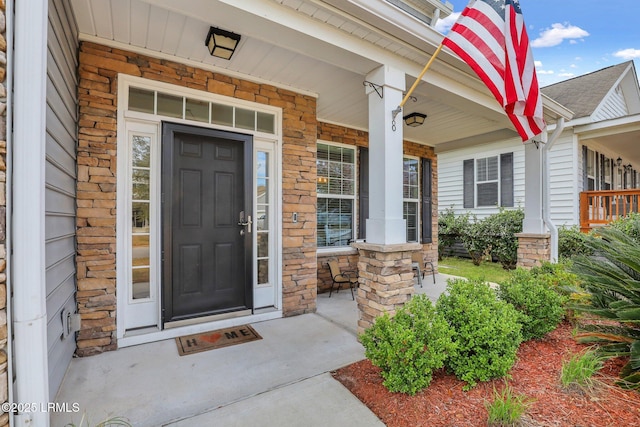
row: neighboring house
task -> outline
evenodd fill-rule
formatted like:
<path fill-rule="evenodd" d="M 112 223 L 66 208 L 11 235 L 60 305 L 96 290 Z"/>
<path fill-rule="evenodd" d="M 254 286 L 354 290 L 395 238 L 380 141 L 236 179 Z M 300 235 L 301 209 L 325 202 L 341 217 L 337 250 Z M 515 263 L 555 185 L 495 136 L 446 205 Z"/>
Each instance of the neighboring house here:
<path fill-rule="evenodd" d="M 317 293 L 327 282 L 326 260 L 332 256 L 355 268 L 359 253 L 349 246 L 349 240 L 363 239 L 384 249 L 394 245 L 422 248 L 426 257 L 437 260 L 437 162 L 435 148 L 498 133 L 516 136 L 511 124 L 491 94 L 462 61 L 444 49 L 402 113 L 420 112 L 429 115 L 423 127 L 404 127 L 401 114 L 393 122 L 391 113 L 443 38 L 431 24 L 452 12 L 451 5 L 437 0 L 408 1 L 362 0 L 206 0 L 36 0 L 29 2 L 11 0 L 6 3 L 9 78 L 7 149 L 11 166 L 6 194 L 10 195 L 7 222 L 9 278 L 0 295 L 11 295 L 8 322 L 8 358 L 0 375 L 0 390 L 15 402 L 48 402 L 54 398 L 71 358 L 228 326 L 314 312 Z M 220 35 L 238 43 L 234 53 L 223 48 L 219 58 L 211 55 L 210 28 L 225 29 Z M 48 425 L 47 413 L 14 413 L 15 425 Z M 567 116 L 566 110 L 545 98 L 545 116 L 551 125 Z M 521 167 L 521 159 L 513 155 L 513 168 Z M 0 420 L 0 427 L 8 421 L 7 413 Z"/>
<path fill-rule="evenodd" d="M 573 118 L 565 123 L 564 128 L 549 152 L 549 198 L 550 218 L 557 227 L 580 225 L 580 193 L 590 190 L 620 190 L 640 188 L 640 151 L 637 146 L 640 136 L 640 91 L 634 63 L 630 61 L 542 88 L 542 93 L 574 113 Z M 501 208 L 524 208 L 525 188 L 525 147 L 515 138 L 503 138 L 497 136 L 493 139 L 484 138 L 481 146 L 476 145 L 481 141 L 470 139 L 462 143 L 458 141 L 435 147 L 438 158 L 438 204 L 440 212 L 451 207 L 457 213 L 471 212 L 481 218 L 497 212 Z M 637 193 L 635 199 L 637 208 Z"/>

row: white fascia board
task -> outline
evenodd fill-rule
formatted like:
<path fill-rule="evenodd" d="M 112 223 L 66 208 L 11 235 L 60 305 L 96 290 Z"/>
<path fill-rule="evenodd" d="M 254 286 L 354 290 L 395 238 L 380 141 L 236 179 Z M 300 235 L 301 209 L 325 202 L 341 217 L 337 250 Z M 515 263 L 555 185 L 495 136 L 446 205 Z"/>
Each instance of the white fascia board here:
<path fill-rule="evenodd" d="M 547 111 L 547 112 L 559 118 L 563 118 L 567 121 L 572 119 L 575 114 L 570 110 L 546 95 L 541 94 L 543 106 Z"/>
<path fill-rule="evenodd" d="M 580 125 L 575 127 L 575 133 L 579 135 L 582 138 L 588 137 L 593 138 L 637 131 L 640 131 L 640 113 L 632 116 L 627 116 L 599 122 Z"/>

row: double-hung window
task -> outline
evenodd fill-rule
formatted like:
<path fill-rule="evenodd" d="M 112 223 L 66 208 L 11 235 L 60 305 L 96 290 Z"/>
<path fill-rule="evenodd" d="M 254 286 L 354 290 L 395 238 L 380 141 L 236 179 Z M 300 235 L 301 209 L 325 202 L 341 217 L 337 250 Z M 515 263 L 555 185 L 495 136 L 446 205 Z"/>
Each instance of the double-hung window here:
<path fill-rule="evenodd" d="M 463 190 L 464 208 L 487 207 L 494 207 L 498 206 L 507 207 L 514 207 L 513 180 L 513 153 L 504 153 L 498 156 L 494 156 L 475 159 L 464 160 L 463 165 Z"/>
<path fill-rule="evenodd" d="M 317 244 L 318 248 L 327 247 L 333 247 L 348 246 L 349 242 L 354 236 L 354 210 L 356 194 L 355 183 L 355 147 L 318 142 L 317 147 L 317 193 L 318 197 L 317 216 Z"/>
<path fill-rule="evenodd" d="M 403 217 L 406 221 L 406 236 L 407 242 L 419 242 L 419 206 L 420 202 L 419 195 L 419 158 L 403 157 Z"/>

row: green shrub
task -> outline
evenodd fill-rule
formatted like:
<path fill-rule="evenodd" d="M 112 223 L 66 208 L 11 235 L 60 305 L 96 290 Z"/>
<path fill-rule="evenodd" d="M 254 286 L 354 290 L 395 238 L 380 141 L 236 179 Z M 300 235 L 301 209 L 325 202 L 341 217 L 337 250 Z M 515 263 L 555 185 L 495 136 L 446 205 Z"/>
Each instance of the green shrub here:
<path fill-rule="evenodd" d="M 629 388 L 640 389 L 640 246 L 634 238 L 617 227 L 604 227 L 597 230 L 587 243 L 594 252 L 590 257 L 580 256 L 574 259 L 573 269 L 582 281 L 589 298 L 586 303 L 577 303 L 572 306 L 575 310 L 608 319 L 608 321 L 585 325 L 581 325 L 583 330 L 578 336 L 581 341 L 599 344 L 598 353 L 606 357 L 629 356 L 629 361 L 622 371 L 620 385 Z M 640 229 L 640 217 L 627 220 L 633 223 L 627 225 L 631 231 Z"/>
<path fill-rule="evenodd" d="M 586 240 L 588 239 L 588 234 L 582 233 L 577 225 L 570 227 L 560 227 L 558 230 L 558 256 L 560 260 L 570 259 L 577 255 L 589 255 L 591 250 L 589 248 L 586 244 Z"/>
<path fill-rule="evenodd" d="M 559 322 L 563 319 L 565 311 L 563 305 L 566 299 L 552 289 L 543 281 L 539 281 L 534 273 L 524 269 L 516 269 L 505 283 L 500 284 L 498 294 L 501 299 L 513 305 L 519 313 L 519 320 L 522 326 L 522 335 L 524 340 L 536 338 L 541 338 L 556 328 Z"/>
<path fill-rule="evenodd" d="M 474 214 L 472 222 L 470 220 L 460 236 L 463 245 L 468 252 L 472 260 L 474 265 L 480 265 L 483 260 L 487 259 L 490 255 L 492 245 L 495 239 L 491 234 L 491 224 L 486 220 L 478 220 Z"/>
<path fill-rule="evenodd" d="M 515 362 L 517 350 L 522 340 L 521 329 L 518 312 L 509 304 L 498 299 L 495 292 L 483 281 L 449 280 L 446 293 L 441 295 L 436 305 L 438 312 L 442 314 L 454 330 L 453 341 L 457 348 L 449 357 L 447 366 L 460 379 L 468 383 L 466 389 L 474 386 L 477 382 L 505 376 Z"/>
<path fill-rule="evenodd" d="M 468 226 L 469 220 L 469 213 L 462 215 L 456 215 L 453 208 L 448 208 L 444 211 L 439 213 L 438 220 L 438 252 L 439 260 L 446 256 L 451 254 L 450 248 L 454 245 L 456 241 Z"/>
<path fill-rule="evenodd" d="M 455 349 L 452 340 L 453 331 L 442 316 L 438 315 L 430 300 L 423 294 L 414 297 L 392 317 L 387 314 L 377 318 L 373 326 L 365 331 L 361 338 L 367 358 L 382 370 L 383 383 L 390 391 L 413 394 L 427 387 L 431 382 L 433 370 L 443 367 L 447 356 Z"/>
<path fill-rule="evenodd" d="M 488 426 L 513 426 L 518 423 L 533 401 L 525 396 L 521 395 L 514 395 L 510 387 L 506 384 L 501 393 L 494 388 L 494 401 L 486 406 L 488 413 Z"/>
<path fill-rule="evenodd" d="M 524 217 L 524 211 L 520 209 L 513 210 L 506 210 L 501 208 L 499 213 L 492 215 L 485 219 L 484 229 L 491 237 L 492 241 L 490 253 L 502 264 L 504 269 L 511 270 L 516 269 L 517 259 L 518 240 L 515 234 L 522 232 L 522 225 Z"/>

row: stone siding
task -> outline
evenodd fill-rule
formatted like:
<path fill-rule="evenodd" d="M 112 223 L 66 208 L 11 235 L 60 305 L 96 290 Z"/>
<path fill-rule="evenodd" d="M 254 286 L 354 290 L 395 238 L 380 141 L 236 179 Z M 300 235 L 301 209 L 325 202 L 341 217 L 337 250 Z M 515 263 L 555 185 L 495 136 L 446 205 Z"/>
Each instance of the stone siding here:
<path fill-rule="evenodd" d="M 8 339 L 6 278 L 6 136 L 6 110 L 7 102 L 6 81 L 7 57 L 5 1 L 0 0 L 0 403 L 8 402 L 8 368 L 7 345 Z M 0 427 L 9 426 L 9 414 L 0 410 Z"/>
<path fill-rule="evenodd" d="M 403 146 L 404 154 L 417 157 L 432 159 L 432 243 L 423 244 L 423 257 L 432 262 L 437 273 L 438 249 L 438 221 L 437 214 L 438 210 L 437 199 L 437 157 L 432 147 L 404 141 Z M 328 268 L 327 261 L 332 258 L 338 261 L 342 269 L 357 271 L 358 255 L 354 252 L 319 252 L 317 256 L 318 284 L 318 293 L 328 292 L 332 284 L 330 273 Z M 344 127 L 340 125 L 318 122 L 318 140 L 334 142 L 359 147 L 368 147 L 368 132 Z M 356 230 L 361 219 L 358 215 L 355 224 Z"/>
<path fill-rule="evenodd" d="M 283 190 L 283 310 L 285 316 L 315 311 L 317 282 L 316 255 L 316 126 L 316 99 L 286 90 L 180 64 L 84 41 L 79 48 L 79 111 L 77 207 L 78 249 L 77 258 L 78 310 L 82 318 L 81 330 L 78 335 L 77 355 L 84 356 L 116 349 L 116 241 L 117 75 L 121 73 L 283 108 L 282 184 Z M 292 212 L 298 212 L 298 223 L 292 223 L 291 218 Z"/>
<path fill-rule="evenodd" d="M 529 269 L 535 266 L 540 266 L 543 261 L 550 261 L 551 251 L 549 234 L 539 234 L 519 233 L 515 235 L 518 239 L 517 260 L 517 266 Z"/>

